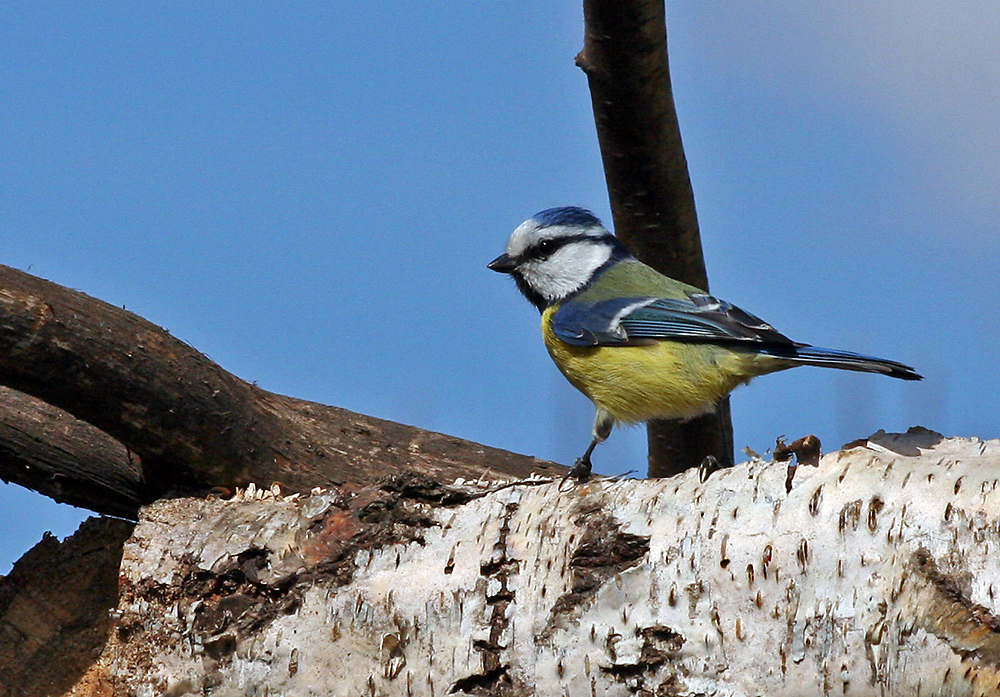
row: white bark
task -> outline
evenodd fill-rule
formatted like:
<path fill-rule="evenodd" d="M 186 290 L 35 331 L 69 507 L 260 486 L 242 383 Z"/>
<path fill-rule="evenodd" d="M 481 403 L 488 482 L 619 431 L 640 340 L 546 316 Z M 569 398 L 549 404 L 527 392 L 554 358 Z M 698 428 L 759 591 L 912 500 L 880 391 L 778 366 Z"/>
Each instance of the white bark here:
<path fill-rule="evenodd" d="M 983 695 L 1000 693 L 1000 631 L 996 595 L 1000 590 L 1000 441 L 946 440 L 923 433 L 873 436 L 867 445 L 825 456 L 818 467 L 800 466 L 787 493 L 785 464 L 755 461 L 716 473 L 703 483 L 696 470 L 669 480 L 514 486 L 456 505 L 432 505 L 406 495 L 363 494 L 347 500 L 325 492 L 300 499 L 245 494 L 232 501 L 177 499 L 147 507 L 123 558 L 117 631 L 85 683 L 113 684 L 117 695 L 445 695 L 449 693 L 566 695 Z"/>

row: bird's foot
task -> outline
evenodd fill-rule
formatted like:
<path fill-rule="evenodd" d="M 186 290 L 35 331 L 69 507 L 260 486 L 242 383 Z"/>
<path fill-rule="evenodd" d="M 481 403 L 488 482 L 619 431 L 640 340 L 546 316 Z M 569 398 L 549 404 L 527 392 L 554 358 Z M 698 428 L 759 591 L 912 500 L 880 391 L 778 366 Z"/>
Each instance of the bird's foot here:
<path fill-rule="evenodd" d="M 592 472 L 592 464 L 589 457 L 584 456 L 577 459 L 574 465 L 566 474 L 563 479 L 564 482 L 571 477 L 576 479 L 578 483 L 583 483 L 589 480 Z"/>
<path fill-rule="evenodd" d="M 699 480 L 704 483 L 713 473 L 724 468 L 724 467 L 713 455 L 707 455 L 698 466 L 699 472 Z"/>

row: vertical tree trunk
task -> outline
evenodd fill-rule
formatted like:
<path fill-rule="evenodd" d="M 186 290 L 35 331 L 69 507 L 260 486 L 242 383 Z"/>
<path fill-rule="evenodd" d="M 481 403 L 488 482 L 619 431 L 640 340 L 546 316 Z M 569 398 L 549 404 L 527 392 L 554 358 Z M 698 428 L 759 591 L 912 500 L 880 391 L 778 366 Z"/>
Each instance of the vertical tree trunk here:
<path fill-rule="evenodd" d="M 708 291 L 708 280 L 702 251 L 694 199 L 670 84 L 664 0 L 584 0 L 585 42 L 577 61 L 588 77 L 616 233 L 640 260 L 668 276 Z M 649 424 L 649 476 L 668 476 L 699 464 L 708 455 L 724 465 L 733 464 L 733 439 L 728 397 L 713 414 L 688 421 L 658 420 Z"/>

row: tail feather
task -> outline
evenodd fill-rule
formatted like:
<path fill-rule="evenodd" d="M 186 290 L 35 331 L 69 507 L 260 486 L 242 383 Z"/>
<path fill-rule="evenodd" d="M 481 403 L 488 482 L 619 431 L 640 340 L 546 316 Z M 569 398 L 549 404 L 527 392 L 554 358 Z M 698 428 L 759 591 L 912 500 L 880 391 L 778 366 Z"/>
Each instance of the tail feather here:
<path fill-rule="evenodd" d="M 864 355 L 852 352 L 804 345 L 797 345 L 765 350 L 760 352 L 778 357 L 784 358 L 799 364 L 866 372 L 878 373 L 905 380 L 922 380 L 921 376 L 911 367 L 898 362 Z"/>

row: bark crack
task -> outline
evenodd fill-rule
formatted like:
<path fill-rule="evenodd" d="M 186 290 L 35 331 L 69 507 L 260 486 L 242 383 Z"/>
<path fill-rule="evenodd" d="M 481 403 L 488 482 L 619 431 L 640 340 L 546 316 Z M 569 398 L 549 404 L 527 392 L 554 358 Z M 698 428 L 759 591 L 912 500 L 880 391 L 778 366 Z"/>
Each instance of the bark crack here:
<path fill-rule="evenodd" d="M 649 537 L 624 532 L 619 521 L 596 506 L 581 511 L 574 522 L 584 530 L 579 542 L 571 554 L 569 564 L 572 576 L 570 590 L 559 597 L 553 605 L 546 625 L 537 638 L 538 642 L 550 642 L 556 630 L 566 628 L 578 619 L 586 609 L 592 605 L 600 588 L 617 574 L 640 563 L 649 551 Z"/>
<path fill-rule="evenodd" d="M 614 663 L 609 666 L 600 666 L 601 671 L 609 675 L 617 682 L 627 687 L 629 691 L 642 697 L 671 697 L 677 695 L 688 694 L 679 669 L 672 670 L 663 677 L 653 689 L 647 684 L 648 675 L 655 673 L 663 667 L 675 666 L 679 665 L 681 652 L 685 639 L 680 633 L 669 627 L 662 625 L 636 628 L 636 636 L 644 638 L 638 660 L 632 663 Z"/>
<path fill-rule="evenodd" d="M 956 575 L 943 572 L 928 550 L 920 548 L 913 555 L 912 565 L 918 577 L 924 582 L 917 592 L 924 596 L 925 602 L 915 605 L 921 608 L 920 626 L 944 641 L 964 661 L 971 661 L 988 666 L 995 670 L 1000 669 L 1000 618 L 989 609 L 972 601 L 963 582 Z"/>
<path fill-rule="evenodd" d="M 461 692 L 478 695 L 499 696 L 511 693 L 514 687 L 509 671 L 509 665 L 503 662 L 503 653 L 508 647 L 502 642 L 510 623 L 508 609 L 515 599 L 514 593 L 508 589 L 509 578 L 518 572 L 518 561 L 509 556 L 508 541 L 511 520 L 519 505 L 513 502 L 506 505 L 498 536 L 489 560 L 480 566 L 480 575 L 487 580 L 487 588 L 499 586 L 498 590 L 485 598 L 490 611 L 488 640 L 475 640 L 472 647 L 481 654 L 482 672 L 461 678 L 452 684 L 449 693 Z"/>

